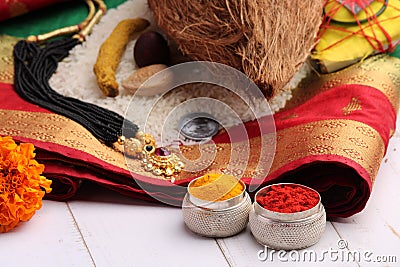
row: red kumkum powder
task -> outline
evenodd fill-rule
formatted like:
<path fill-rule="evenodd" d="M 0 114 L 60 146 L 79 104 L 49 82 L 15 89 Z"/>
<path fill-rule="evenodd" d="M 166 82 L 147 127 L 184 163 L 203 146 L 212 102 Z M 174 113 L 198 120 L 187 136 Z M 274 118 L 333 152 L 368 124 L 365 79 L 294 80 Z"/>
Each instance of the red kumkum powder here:
<path fill-rule="evenodd" d="M 267 188 L 258 194 L 256 199 L 257 203 L 266 209 L 271 211 L 283 213 L 291 213 L 304 211 L 312 208 L 317 205 L 319 201 L 319 197 L 318 193 L 308 188 L 297 185 L 289 184 L 284 185 L 277 185 L 271 186 Z"/>

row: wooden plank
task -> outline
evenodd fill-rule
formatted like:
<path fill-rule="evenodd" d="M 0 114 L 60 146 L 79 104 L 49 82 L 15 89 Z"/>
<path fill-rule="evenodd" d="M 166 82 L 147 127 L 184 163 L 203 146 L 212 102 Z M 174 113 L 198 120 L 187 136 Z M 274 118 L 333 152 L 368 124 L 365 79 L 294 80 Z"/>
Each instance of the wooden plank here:
<path fill-rule="evenodd" d="M 197 236 L 185 227 L 180 208 L 147 203 L 126 198 L 98 188 L 97 197 L 90 193 L 83 199 L 73 201 L 69 203 L 97 267 L 123 266 L 229 266 L 214 239 Z M 104 199 L 108 203 L 101 203 Z"/>
<path fill-rule="evenodd" d="M 353 251 L 358 251 L 363 253 L 367 253 L 366 257 L 361 257 L 360 262 L 361 266 L 399 266 L 400 262 L 400 214 L 399 210 L 400 204 L 400 196 L 399 192 L 400 182 L 400 134 L 398 130 L 390 141 L 385 158 L 382 163 L 375 182 L 372 193 L 366 208 L 361 213 L 346 219 L 337 220 L 333 224 L 343 239 L 347 241 L 349 249 Z"/>
<path fill-rule="evenodd" d="M 281 266 L 289 263 L 298 266 L 314 266 L 323 264 L 323 266 L 337 265 L 337 262 L 331 261 L 326 252 L 324 255 L 324 251 L 329 251 L 330 248 L 335 249 L 339 237 L 332 225 L 328 222 L 324 233 L 320 241 L 316 244 L 306 249 L 292 252 L 288 250 L 285 254 L 281 254 L 282 261 L 279 257 L 279 253 L 266 248 L 256 242 L 250 231 L 248 226 L 246 230 L 235 236 L 218 240 L 220 247 L 231 266 Z M 357 266 L 357 264 L 353 262 L 340 265 L 343 266 Z M 268 256 L 264 253 L 267 252 Z"/>
<path fill-rule="evenodd" d="M 1 266 L 13 267 L 22 266 L 60 267 L 79 266 L 93 266 L 93 263 L 66 203 L 50 201 L 44 201 L 42 208 L 38 211 L 30 221 L 21 224 L 10 232 L 0 235 L 0 250 Z"/>

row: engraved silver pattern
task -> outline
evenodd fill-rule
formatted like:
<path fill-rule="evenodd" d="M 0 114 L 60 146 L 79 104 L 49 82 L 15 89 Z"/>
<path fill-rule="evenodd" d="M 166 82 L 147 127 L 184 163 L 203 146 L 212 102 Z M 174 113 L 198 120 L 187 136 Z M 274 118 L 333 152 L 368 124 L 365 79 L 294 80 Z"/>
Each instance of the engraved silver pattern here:
<path fill-rule="evenodd" d="M 226 237 L 234 235 L 242 231 L 248 225 L 248 217 L 251 206 L 251 201 L 249 196 L 246 191 L 243 198 L 238 204 L 228 208 L 215 210 L 216 209 L 208 209 L 194 205 L 190 200 L 187 193 L 183 201 L 182 207 L 184 222 L 190 230 L 200 235 L 208 237 Z"/>

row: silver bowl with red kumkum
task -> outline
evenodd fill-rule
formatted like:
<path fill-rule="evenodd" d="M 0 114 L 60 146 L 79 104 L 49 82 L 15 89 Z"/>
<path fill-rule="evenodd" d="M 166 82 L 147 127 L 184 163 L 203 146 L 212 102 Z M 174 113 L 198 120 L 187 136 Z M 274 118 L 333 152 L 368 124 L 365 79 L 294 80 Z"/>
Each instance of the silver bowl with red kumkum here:
<path fill-rule="evenodd" d="M 257 241 L 261 244 L 277 250 L 290 250 L 306 248 L 318 242 L 323 234 L 326 223 L 326 215 L 325 210 L 321 202 L 321 197 L 317 191 L 303 185 L 292 183 L 282 183 L 271 185 L 264 187 L 257 192 L 249 216 L 250 230 Z"/>

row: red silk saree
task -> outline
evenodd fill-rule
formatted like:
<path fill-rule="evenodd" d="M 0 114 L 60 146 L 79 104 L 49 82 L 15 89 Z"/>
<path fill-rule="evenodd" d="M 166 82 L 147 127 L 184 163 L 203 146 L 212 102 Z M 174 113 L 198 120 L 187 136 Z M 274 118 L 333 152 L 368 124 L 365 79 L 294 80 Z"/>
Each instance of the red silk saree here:
<path fill-rule="evenodd" d="M 255 180 L 251 178 L 257 175 L 257 163 L 260 156 L 261 142 L 259 126 L 268 128 L 268 118 L 245 123 L 251 149 L 249 161 L 246 168 L 233 164 L 230 171 L 243 177 L 242 180 L 248 185 L 254 184 L 258 187 L 277 182 L 295 182 L 304 184 L 319 190 L 323 203 L 329 216 L 347 217 L 361 211 L 365 206 L 372 191 L 373 184 L 390 138 L 395 130 L 396 117 L 399 106 L 400 82 L 400 59 L 388 56 L 375 56 L 361 63 L 333 74 L 320 76 L 311 75 L 303 81 L 283 110 L 274 115 L 276 131 L 276 148 L 268 175 Z M 225 172 L 233 146 L 225 132 L 214 137 L 217 153 L 214 161 L 205 169 L 195 173 L 183 172 L 176 180 L 174 184 L 145 172 L 138 161 L 133 163 L 128 167 L 123 155 L 99 142 L 82 126 L 64 117 L 24 101 L 13 90 L 12 48 L 16 40 L 2 36 L 0 48 L 0 135 L 11 135 L 15 140 L 32 143 L 36 146 L 37 160 L 45 165 L 45 176 L 53 181 L 53 191 L 46 197 L 58 200 L 65 200 L 74 196 L 82 182 L 91 181 L 126 195 L 151 201 L 159 200 L 178 205 L 186 192 L 186 186 L 190 180 L 207 172 Z M 25 0 L 7 2 L 7 6 L 0 6 L 0 19 L 6 19 L 62 0 L 25 1 Z M 181 146 L 181 151 L 185 157 L 193 159 L 198 158 L 200 153 L 198 147 L 190 146 Z M 233 153 L 242 153 L 239 149 Z"/>
<path fill-rule="evenodd" d="M 268 175 L 255 181 L 257 186 L 278 182 L 295 182 L 305 184 L 320 191 L 328 216 L 347 217 L 361 211 L 365 206 L 371 193 L 372 187 L 390 137 L 395 131 L 396 114 L 399 106 L 400 76 L 400 59 L 388 56 L 376 56 L 340 72 L 324 76 L 311 75 L 301 83 L 292 100 L 288 102 L 284 110 L 274 115 L 276 127 L 276 149 L 272 165 Z M 122 154 L 102 144 L 96 139 L 82 126 L 66 118 L 24 101 L 14 92 L 12 82 L 12 60 L 4 60 L 0 68 L 0 135 L 11 135 L 15 139 L 22 142 L 31 142 L 36 146 L 37 160 L 45 165 L 45 176 L 53 181 L 53 192 L 46 197 L 58 200 L 64 200 L 73 197 L 82 182 L 91 181 L 126 195 L 151 201 L 161 200 L 178 205 L 186 192 L 185 187 L 190 180 L 207 172 L 224 172 L 230 156 L 232 146 L 227 135 L 222 133 L 214 138 L 217 152 L 214 162 L 205 169 L 195 173 L 183 172 L 178 176 L 174 184 L 145 172 L 138 161 L 134 162 L 128 167 Z M 255 173 L 261 146 L 260 130 L 254 121 L 245 124 L 249 138 L 251 155 L 246 169 L 238 167 L 230 171 L 239 173 L 246 184 L 250 184 Z M 200 152 L 196 146 L 181 146 L 181 153 L 188 158 L 197 158 Z M 12 49 L 11 41 L 7 49 Z M 261 118 L 261 127 L 265 126 Z"/>

